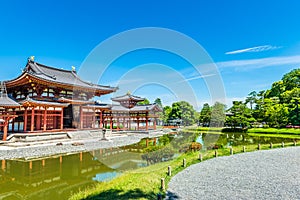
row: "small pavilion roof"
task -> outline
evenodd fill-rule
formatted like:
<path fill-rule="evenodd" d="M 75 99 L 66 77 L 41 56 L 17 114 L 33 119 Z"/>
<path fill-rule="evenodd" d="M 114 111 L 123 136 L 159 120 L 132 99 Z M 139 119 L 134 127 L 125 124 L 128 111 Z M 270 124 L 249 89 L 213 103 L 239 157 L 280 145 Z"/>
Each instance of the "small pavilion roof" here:
<path fill-rule="evenodd" d="M 138 102 L 146 100 L 144 99 L 146 98 L 142 98 L 137 96 L 132 95 L 129 93 L 126 94 L 126 95 L 115 97 L 110 99 L 113 101 L 119 102 L 124 101 L 130 101 L 128 100 Z"/>
<path fill-rule="evenodd" d="M 6 94 L 2 94 L 0 97 L 0 109 L 1 107 L 6 108 L 13 108 L 20 107 L 21 105 L 12 99 L 7 96 Z"/>
<path fill-rule="evenodd" d="M 96 94 L 107 94 L 115 91 L 118 89 L 115 87 L 105 86 L 91 83 L 81 80 L 79 76 L 77 75 L 75 70 L 65 70 L 47 66 L 33 61 L 29 59 L 26 66 L 23 71 L 23 74 L 13 80 L 7 81 L 6 82 L 7 87 L 10 87 L 14 85 L 19 79 L 24 78 L 24 76 L 28 75 L 39 80 L 45 81 L 46 82 L 50 84 L 57 84 L 63 86 L 67 86 L 71 87 L 75 89 L 83 89 L 94 90 Z"/>
<path fill-rule="evenodd" d="M 147 105 L 137 105 L 134 107 L 129 109 L 120 105 L 113 105 L 111 109 L 113 111 L 117 111 L 134 112 L 142 112 L 151 111 L 160 112 L 162 111 L 160 107 L 158 105 L 154 104 L 149 104 Z"/>

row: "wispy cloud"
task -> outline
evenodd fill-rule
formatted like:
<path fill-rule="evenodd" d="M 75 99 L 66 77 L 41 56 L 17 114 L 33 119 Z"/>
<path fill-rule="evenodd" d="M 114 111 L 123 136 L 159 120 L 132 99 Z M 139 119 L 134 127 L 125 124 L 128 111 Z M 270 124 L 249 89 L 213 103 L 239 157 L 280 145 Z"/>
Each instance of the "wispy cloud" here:
<path fill-rule="evenodd" d="M 206 74 L 208 75 L 203 75 L 191 77 L 183 80 L 179 82 L 181 82 L 189 81 L 193 80 L 206 78 L 207 77 L 214 76 L 217 74 Z"/>
<path fill-rule="evenodd" d="M 298 56 L 289 56 L 273 57 L 256 59 L 236 60 L 220 62 L 217 62 L 216 65 L 220 68 L 228 68 L 230 67 L 242 70 L 246 70 L 262 68 L 272 66 L 294 65 L 300 65 L 300 55 L 296 55 Z"/>
<path fill-rule="evenodd" d="M 248 48 L 237 50 L 232 51 L 224 53 L 228 55 L 229 54 L 238 54 L 242 53 L 255 52 L 260 52 L 272 50 L 278 49 L 283 47 L 278 46 L 266 45 L 261 45 L 263 46 L 259 46 Z"/>

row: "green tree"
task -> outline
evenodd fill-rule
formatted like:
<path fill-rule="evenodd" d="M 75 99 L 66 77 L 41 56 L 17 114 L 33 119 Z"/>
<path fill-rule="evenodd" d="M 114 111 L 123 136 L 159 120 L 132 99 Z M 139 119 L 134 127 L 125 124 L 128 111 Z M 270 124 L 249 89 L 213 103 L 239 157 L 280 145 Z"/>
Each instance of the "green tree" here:
<path fill-rule="evenodd" d="M 163 109 L 163 122 L 166 123 L 167 123 L 170 117 L 170 112 L 171 114 L 172 108 L 169 106 L 165 106 Z"/>
<path fill-rule="evenodd" d="M 226 124 L 234 128 L 239 127 L 244 128 L 249 127 L 252 122 L 256 120 L 251 116 L 251 110 L 241 101 L 233 101 L 233 105 L 228 111 L 233 115 L 228 116 L 226 119 Z"/>
<path fill-rule="evenodd" d="M 156 104 L 162 108 L 163 108 L 162 102 L 160 98 L 156 98 L 154 102 Z"/>
<path fill-rule="evenodd" d="M 194 124 L 196 119 L 195 118 L 195 111 L 192 105 L 185 101 L 179 101 L 181 102 L 176 102 L 172 104 L 172 110 L 169 116 L 170 119 L 181 119 L 184 126 L 186 126 Z"/>
<path fill-rule="evenodd" d="M 205 103 L 203 106 L 203 107 L 200 112 L 199 118 L 199 122 L 202 123 L 203 126 L 208 126 L 206 127 L 210 126 L 211 116 L 211 108 L 208 103 Z"/>
<path fill-rule="evenodd" d="M 249 96 L 247 97 L 246 98 L 245 104 L 248 104 L 249 102 L 251 110 L 253 110 L 253 104 L 257 102 L 257 92 L 255 91 L 253 91 L 247 95 Z"/>
<path fill-rule="evenodd" d="M 212 106 L 211 111 L 211 115 L 210 126 L 215 127 L 220 127 L 224 126 L 225 120 L 226 114 L 225 116 L 225 111 L 226 107 L 225 104 L 219 103 L 221 102 L 217 102 Z"/>

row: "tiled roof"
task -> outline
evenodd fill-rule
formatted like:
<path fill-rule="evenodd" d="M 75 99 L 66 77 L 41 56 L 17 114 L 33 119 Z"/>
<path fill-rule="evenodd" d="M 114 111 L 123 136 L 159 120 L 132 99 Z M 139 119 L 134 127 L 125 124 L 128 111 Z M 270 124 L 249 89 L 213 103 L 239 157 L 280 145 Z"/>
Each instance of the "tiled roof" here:
<path fill-rule="evenodd" d="M 128 101 L 126 100 L 131 101 L 137 101 L 135 102 L 143 101 L 146 99 L 144 98 L 143 98 L 129 94 L 127 94 L 125 95 L 116 97 L 112 98 L 111 97 L 112 101 L 118 101 L 116 102 L 123 101 Z"/>
<path fill-rule="evenodd" d="M 95 89 L 107 91 L 115 91 L 116 89 L 115 87 L 105 86 L 100 85 L 87 82 L 81 80 L 74 70 L 67 70 L 59 69 L 43 65 L 39 63 L 29 60 L 25 68 L 25 72 L 33 76 L 47 81 L 54 82 L 81 87 L 93 89 Z"/>
<path fill-rule="evenodd" d="M 160 107 L 155 104 L 150 104 L 148 105 L 137 105 L 134 107 L 130 109 L 124 107 L 120 105 L 113 105 L 111 110 L 114 111 L 130 111 L 128 112 L 135 111 L 155 111 L 160 112 L 163 110 Z"/>
<path fill-rule="evenodd" d="M 12 108 L 10 107 L 20 107 L 20 104 L 19 104 L 10 98 L 6 95 L 1 95 L 0 98 L 0 107 L 8 108 L 8 107 Z"/>

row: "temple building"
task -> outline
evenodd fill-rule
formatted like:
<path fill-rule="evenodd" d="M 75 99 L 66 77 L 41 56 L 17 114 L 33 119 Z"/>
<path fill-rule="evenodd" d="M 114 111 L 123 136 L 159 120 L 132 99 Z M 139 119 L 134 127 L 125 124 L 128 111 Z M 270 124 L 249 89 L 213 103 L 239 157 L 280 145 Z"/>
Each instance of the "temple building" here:
<path fill-rule="evenodd" d="M 91 83 L 81 80 L 73 67 L 72 70 L 66 70 L 50 67 L 36 62 L 32 59 L 29 59 L 21 75 L 12 80 L 1 82 L 0 101 L 0 128 L 3 133 L 3 140 L 6 140 L 7 132 L 38 132 L 87 129 L 107 128 L 119 130 L 147 130 L 156 128 L 156 122 L 158 117 L 157 113 L 163 111 L 156 105 L 136 105 L 140 101 L 145 99 L 129 94 L 111 99 L 119 104 L 108 104 L 98 103 L 92 98 L 112 93 L 116 91 L 116 87 L 105 86 Z"/>

